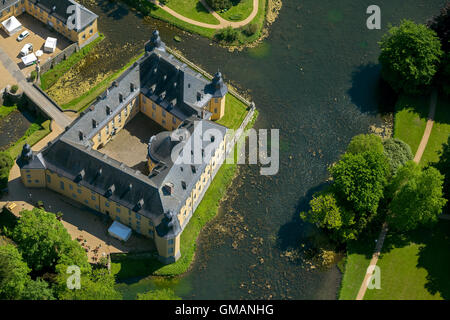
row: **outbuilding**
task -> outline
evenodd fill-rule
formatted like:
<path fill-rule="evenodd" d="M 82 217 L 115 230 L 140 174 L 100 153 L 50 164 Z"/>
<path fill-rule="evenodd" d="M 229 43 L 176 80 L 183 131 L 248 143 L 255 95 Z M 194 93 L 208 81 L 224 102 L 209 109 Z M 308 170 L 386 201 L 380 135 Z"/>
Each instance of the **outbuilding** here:
<path fill-rule="evenodd" d="M 48 37 L 44 45 L 44 51 L 47 52 L 51 53 L 55 51 L 57 43 L 57 39 L 56 38 Z"/>
<path fill-rule="evenodd" d="M 132 230 L 126 226 L 116 221 L 115 220 L 109 229 L 108 228 L 108 233 L 112 236 L 122 241 L 127 241 L 130 237 L 132 233 Z"/>
<path fill-rule="evenodd" d="M 18 32 L 22 29 L 22 26 L 20 22 L 13 16 L 2 22 L 2 29 L 10 36 Z"/>

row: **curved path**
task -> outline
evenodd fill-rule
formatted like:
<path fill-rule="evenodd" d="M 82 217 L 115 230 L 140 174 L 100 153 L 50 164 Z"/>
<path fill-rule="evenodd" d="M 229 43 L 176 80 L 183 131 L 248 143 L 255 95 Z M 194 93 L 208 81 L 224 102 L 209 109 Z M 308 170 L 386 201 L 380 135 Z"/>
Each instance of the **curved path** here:
<path fill-rule="evenodd" d="M 234 22 L 229 21 L 223 18 L 208 5 L 205 0 L 200 0 L 201 4 L 219 21 L 219 24 L 210 24 L 197 21 L 186 17 L 178 13 L 172 9 L 162 4 L 157 0 L 148 0 L 153 3 L 165 11 L 178 19 L 190 24 L 201 27 L 212 29 L 222 29 L 226 27 L 239 28 L 246 25 L 252 21 L 258 13 L 259 5 L 259 0 L 253 0 L 253 7 L 252 11 L 248 17 L 242 21 Z"/>
<path fill-rule="evenodd" d="M 386 234 L 388 230 L 386 222 L 384 223 L 381 232 L 377 241 L 377 245 L 374 252 L 368 268 L 364 279 L 357 296 L 355 300 L 363 300 L 366 291 L 369 283 L 370 283 L 374 266 L 376 266 L 383 244 Z M 431 92 L 429 112 L 427 124 L 419 146 L 414 158 L 414 162 L 419 163 L 422 157 L 430 136 L 434 122 L 434 119 L 437 101 L 437 90 L 435 89 Z M 449 217 L 444 217 L 444 219 L 450 219 Z"/>

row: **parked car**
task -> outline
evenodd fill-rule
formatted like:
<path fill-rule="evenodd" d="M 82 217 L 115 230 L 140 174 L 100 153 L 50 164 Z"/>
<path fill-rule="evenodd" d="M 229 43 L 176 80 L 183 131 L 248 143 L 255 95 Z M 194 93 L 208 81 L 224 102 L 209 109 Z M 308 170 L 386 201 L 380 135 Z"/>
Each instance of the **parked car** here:
<path fill-rule="evenodd" d="M 25 56 L 33 52 L 33 47 L 31 43 L 26 43 L 28 44 L 25 44 L 23 48 L 22 48 L 20 52 L 20 56 Z"/>
<path fill-rule="evenodd" d="M 28 32 L 27 30 L 23 32 L 18 36 L 17 41 L 19 41 L 19 42 L 23 40 L 27 37 L 28 37 L 30 33 L 29 34 L 29 30 Z"/>

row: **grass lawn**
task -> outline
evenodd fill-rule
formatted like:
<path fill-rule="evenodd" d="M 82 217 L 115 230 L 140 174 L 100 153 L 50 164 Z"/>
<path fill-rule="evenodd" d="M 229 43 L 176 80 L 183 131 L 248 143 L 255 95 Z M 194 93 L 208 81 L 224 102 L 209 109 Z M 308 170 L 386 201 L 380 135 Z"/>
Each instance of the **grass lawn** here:
<path fill-rule="evenodd" d="M 380 258 L 377 265 L 381 268 L 381 290 L 367 290 L 365 297 L 366 300 L 382 300 L 386 299 L 399 300 L 403 299 L 408 300 L 423 300 L 450 299 L 450 221 L 440 220 L 438 224 L 432 229 L 422 228 L 410 233 L 404 237 L 388 235 Z"/>
<path fill-rule="evenodd" d="M 197 0 L 171 0 L 165 5 L 178 13 L 186 17 L 196 21 L 217 25 L 219 22 L 213 15 L 209 13 L 203 5 Z"/>
<path fill-rule="evenodd" d="M 7 116 L 14 111 L 17 110 L 17 106 L 16 105 L 8 106 L 2 106 L 4 105 L 0 106 L 0 119 L 1 119 Z"/>
<path fill-rule="evenodd" d="M 245 19 L 251 14 L 253 7 L 253 0 L 241 0 L 238 4 L 233 6 L 228 10 L 225 12 L 218 12 L 219 15 L 223 18 L 227 20 L 234 21 L 240 21 Z"/>
<path fill-rule="evenodd" d="M 226 101 L 225 114 L 222 119 L 221 119 L 216 122 L 231 129 L 238 129 L 248 112 L 247 110 L 247 106 L 245 105 L 235 97 L 228 93 L 226 97 Z"/>
<path fill-rule="evenodd" d="M 75 65 L 81 61 L 98 43 L 104 39 L 104 35 L 99 33 L 99 37 L 91 43 L 89 44 L 79 51 L 71 55 L 70 57 L 58 64 L 52 69 L 41 75 L 41 87 L 44 91 L 48 89 L 57 82 L 59 78 L 63 75 Z"/>
<path fill-rule="evenodd" d="M 30 125 L 30 126 L 23 136 L 18 140 L 10 147 L 6 150 L 10 155 L 14 159 L 16 159 L 22 150 L 23 146 L 27 143 L 32 146 L 38 142 L 46 136 L 51 132 L 50 125 L 51 121 L 49 120 L 36 119 L 36 121 Z"/>
<path fill-rule="evenodd" d="M 450 133 L 450 99 L 442 96 L 439 96 L 436 109 L 435 120 L 429 140 L 421 160 L 421 164 L 425 165 L 430 162 L 438 161 L 439 157 L 439 151 L 442 150 L 442 144 L 446 142 Z"/>
<path fill-rule="evenodd" d="M 339 294 L 339 300 L 355 300 L 356 297 L 365 276 L 367 268 L 369 265 L 375 245 L 374 239 L 370 239 L 364 241 L 350 242 L 347 247 L 347 255 L 344 269 L 345 271 L 341 283 Z"/>
<path fill-rule="evenodd" d="M 116 79 L 127 69 L 144 54 L 141 53 L 135 57 L 128 62 L 124 67 L 117 71 L 112 74 L 82 95 L 74 99 L 68 103 L 61 105 L 61 109 L 69 109 L 80 112 L 90 106 L 94 100 L 110 86 L 112 82 Z"/>
<path fill-rule="evenodd" d="M 415 154 L 417 150 L 425 130 L 429 108 L 429 96 L 419 97 L 412 97 L 401 94 L 395 108 L 394 127 L 394 137 L 398 138 L 410 145 L 412 153 Z"/>

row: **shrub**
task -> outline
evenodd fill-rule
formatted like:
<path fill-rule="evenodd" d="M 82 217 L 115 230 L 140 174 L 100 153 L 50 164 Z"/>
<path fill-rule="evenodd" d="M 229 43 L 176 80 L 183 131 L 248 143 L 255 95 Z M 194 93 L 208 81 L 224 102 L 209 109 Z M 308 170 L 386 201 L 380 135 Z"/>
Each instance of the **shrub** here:
<path fill-rule="evenodd" d="M 231 0 L 207 0 L 207 2 L 213 9 L 217 11 L 225 9 L 230 9 L 233 4 Z"/>
<path fill-rule="evenodd" d="M 14 163 L 14 161 L 11 157 L 7 152 L 0 152 L 0 191 L 6 188 L 8 183 L 9 175 L 10 170 Z"/>
<path fill-rule="evenodd" d="M 441 45 L 440 41 L 435 32 L 424 25 L 416 24 L 412 21 L 404 20 L 399 27 L 391 27 L 380 43 L 381 51 L 379 59 L 382 66 L 382 77 L 390 84 L 392 88 L 398 92 L 402 91 L 411 94 L 419 94 L 432 83 L 433 78 L 437 72 L 442 54 Z"/>
<path fill-rule="evenodd" d="M 242 32 L 247 36 L 251 36 L 255 34 L 257 31 L 258 27 L 256 23 L 250 23 L 244 27 Z"/>
<path fill-rule="evenodd" d="M 383 146 L 381 137 L 374 134 L 361 134 L 352 138 L 352 139 L 347 148 L 348 153 L 356 154 L 361 153 L 367 151 L 372 151 L 380 153 L 383 153 Z"/>
<path fill-rule="evenodd" d="M 410 146 L 401 140 L 396 138 L 392 138 L 384 141 L 383 143 L 385 156 L 387 157 L 390 163 L 391 169 L 393 174 L 395 175 L 398 169 L 404 165 L 404 164 L 413 159 L 413 155 Z"/>
<path fill-rule="evenodd" d="M 37 76 L 37 72 L 34 70 L 33 70 L 30 75 L 30 77 L 31 81 L 35 82 L 34 81 L 36 80 Z"/>
<path fill-rule="evenodd" d="M 438 36 L 441 40 L 443 50 L 446 52 L 450 52 L 450 2 L 448 2 L 445 7 L 441 9 L 440 14 L 432 19 L 428 24 L 429 27 L 436 32 Z"/>
<path fill-rule="evenodd" d="M 11 93 L 15 94 L 19 89 L 18 85 L 13 85 L 10 90 L 11 92 Z"/>
<path fill-rule="evenodd" d="M 238 40 L 240 34 L 238 30 L 234 29 L 230 26 L 228 27 L 227 27 L 218 31 L 215 36 L 217 40 L 222 41 L 228 43 L 232 43 Z"/>

